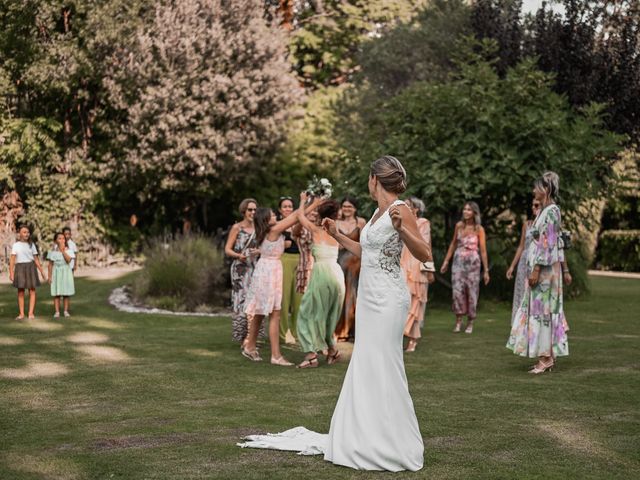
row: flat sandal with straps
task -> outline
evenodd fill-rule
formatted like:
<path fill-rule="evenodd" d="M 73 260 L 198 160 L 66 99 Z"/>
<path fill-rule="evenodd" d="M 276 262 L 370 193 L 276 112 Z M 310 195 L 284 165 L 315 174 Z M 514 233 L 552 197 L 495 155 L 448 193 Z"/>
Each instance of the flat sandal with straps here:
<path fill-rule="evenodd" d="M 319 360 L 317 354 L 313 357 L 308 359 L 303 360 L 301 363 L 296 366 L 296 368 L 301 369 L 313 368 L 317 368 L 319 365 Z"/>

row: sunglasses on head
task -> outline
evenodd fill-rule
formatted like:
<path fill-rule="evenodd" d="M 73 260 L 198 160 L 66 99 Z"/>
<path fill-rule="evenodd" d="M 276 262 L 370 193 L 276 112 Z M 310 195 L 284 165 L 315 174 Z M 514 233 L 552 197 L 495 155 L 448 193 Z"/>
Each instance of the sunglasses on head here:
<path fill-rule="evenodd" d="M 288 196 L 282 196 L 278 199 L 281 201 L 288 200 L 292 200 L 292 197 Z"/>

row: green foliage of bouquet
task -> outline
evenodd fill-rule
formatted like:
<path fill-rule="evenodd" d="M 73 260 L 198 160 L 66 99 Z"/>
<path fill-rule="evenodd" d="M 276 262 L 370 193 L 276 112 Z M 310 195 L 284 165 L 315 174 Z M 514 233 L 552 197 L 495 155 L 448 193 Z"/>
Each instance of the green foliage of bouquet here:
<path fill-rule="evenodd" d="M 315 197 L 326 198 L 330 198 L 332 195 L 332 190 L 333 188 L 331 182 L 326 178 L 319 178 L 316 176 L 314 176 L 307 186 L 307 192 Z"/>

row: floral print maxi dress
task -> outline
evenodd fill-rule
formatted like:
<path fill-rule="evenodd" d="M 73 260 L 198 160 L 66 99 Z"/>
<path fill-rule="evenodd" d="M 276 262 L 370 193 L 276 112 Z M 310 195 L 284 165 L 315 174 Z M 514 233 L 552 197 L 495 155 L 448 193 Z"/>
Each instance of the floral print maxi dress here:
<path fill-rule="evenodd" d="M 553 204 L 544 209 L 537 218 L 532 227 L 532 242 L 529 248 L 527 265 L 530 272 L 536 265 L 540 266 L 539 282 L 532 288 L 526 282 L 525 292 L 512 327 L 511 334 L 506 346 L 517 355 L 533 358 L 543 356 L 565 356 L 569 354 L 567 333 L 568 329 L 563 309 L 563 301 L 561 261 L 563 260 L 563 252 L 559 245 L 559 238 L 561 231 L 561 213 L 557 205 Z"/>
<path fill-rule="evenodd" d="M 233 313 L 232 320 L 232 337 L 234 341 L 242 342 L 248 334 L 248 326 L 247 317 L 244 311 L 245 302 L 247 293 L 256 262 L 256 257 L 250 256 L 245 262 L 235 259 L 230 266 L 232 294 L 231 292 Z M 253 232 L 249 232 L 241 228 L 238 233 L 233 249 L 237 253 L 243 253 L 252 248 L 256 248 L 255 235 Z"/>
<path fill-rule="evenodd" d="M 457 246 L 455 251 L 451 269 L 452 273 L 453 307 L 453 311 L 456 316 L 461 316 L 466 315 L 470 319 L 475 319 L 479 292 L 481 265 L 481 259 L 479 253 L 479 238 L 477 234 L 470 234 L 464 235 L 459 231 L 457 239 Z"/>

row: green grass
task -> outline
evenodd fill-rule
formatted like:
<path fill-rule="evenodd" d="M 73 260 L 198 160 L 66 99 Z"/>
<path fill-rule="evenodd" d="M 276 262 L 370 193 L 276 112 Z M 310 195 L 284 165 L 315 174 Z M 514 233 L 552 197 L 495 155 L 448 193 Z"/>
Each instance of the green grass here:
<path fill-rule="evenodd" d="M 43 287 L 38 310 L 41 320 L 36 327 L 10 320 L 15 316 L 15 292 L 8 286 L 0 286 L 0 479 L 363 479 L 367 478 L 484 479 L 627 479 L 640 477 L 640 314 L 640 281 L 593 278 L 593 296 L 567 304 L 571 356 L 560 360 L 557 371 L 533 378 L 525 372 L 531 361 L 517 357 L 505 349 L 511 305 L 484 302 L 473 336 L 449 333 L 454 322 L 446 307 L 437 305 L 428 312 L 425 336 L 416 353 L 406 358 L 410 386 L 425 443 L 425 468 L 420 472 L 399 474 L 359 472 L 329 464 L 318 457 L 303 457 L 290 453 L 237 448 L 235 444 L 245 434 L 280 431 L 299 425 L 326 432 L 347 364 L 304 371 L 253 364 L 240 356 L 237 346 L 230 341 L 230 320 L 116 313 L 106 302 L 109 291 L 124 281 L 95 282 L 79 279 L 72 319 L 55 321 L 48 317 L 51 307 Z M 91 341 L 109 349 L 103 350 L 73 340 Z M 291 360 L 301 360 L 301 353 L 286 351 Z M 34 376 L 30 378 L 5 378 L 12 375 Z"/>

